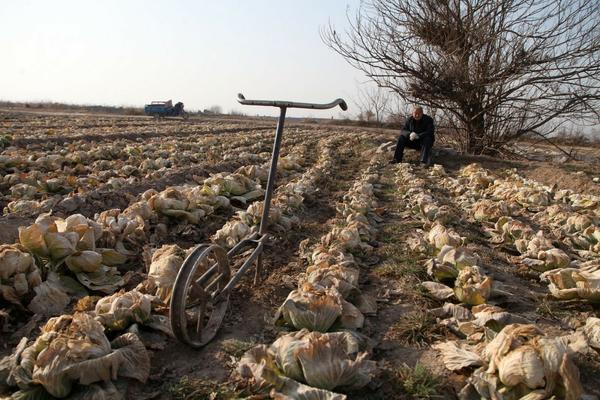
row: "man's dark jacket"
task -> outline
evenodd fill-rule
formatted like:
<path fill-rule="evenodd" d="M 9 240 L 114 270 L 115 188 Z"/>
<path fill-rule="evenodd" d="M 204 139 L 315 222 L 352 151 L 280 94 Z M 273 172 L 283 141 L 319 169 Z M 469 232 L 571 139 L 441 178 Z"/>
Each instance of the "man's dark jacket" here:
<path fill-rule="evenodd" d="M 412 116 L 407 119 L 403 128 L 401 131 L 410 133 L 415 132 L 419 137 L 419 139 L 426 135 L 430 135 L 433 136 L 435 129 L 433 119 L 429 116 L 424 113 L 419 121 L 415 120 Z"/>

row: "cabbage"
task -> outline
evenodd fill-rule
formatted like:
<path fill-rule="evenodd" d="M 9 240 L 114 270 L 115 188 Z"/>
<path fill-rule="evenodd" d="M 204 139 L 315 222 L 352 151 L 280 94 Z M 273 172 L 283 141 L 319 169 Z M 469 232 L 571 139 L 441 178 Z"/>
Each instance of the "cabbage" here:
<path fill-rule="evenodd" d="M 334 227 L 330 232 L 321 239 L 321 242 L 324 246 L 333 247 L 341 251 L 350 250 L 356 249 L 361 247 L 361 240 L 359 231 L 356 227 L 350 228 L 346 227 L 344 228 L 338 227 Z"/>
<path fill-rule="evenodd" d="M 600 302 L 600 270 L 589 272 L 572 268 L 565 268 L 557 270 L 549 271 L 542 275 L 542 279 L 546 279 L 550 282 L 548 287 L 553 297 L 563 300 L 580 299 L 584 299 L 596 302 Z"/>
<path fill-rule="evenodd" d="M 300 164 L 299 163 L 299 158 L 293 155 L 286 155 L 288 156 L 281 157 L 278 162 L 278 167 L 279 167 L 284 170 L 298 170 L 302 168 Z"/>
<path fill-rule="evenodd" d="M 248 207 L 246 211 L 242 211 L 238 212 L 238 216 L 242 222 L 249 226 L 256 226 L 260 225 L 264 208 L 264 204 L 261 202 L 254 202 Z M 278 224 L 282 218 L 282 214 L 281 210 L 277 207 L 271 206 L 269 210 L 269 225 Z"/>
<path fill-rule="evenodd" d="M 164 213 L 165 210 L 187 210 L 189 206 L 189 200 L 179 191 L 175 187 L 170 187 L 159 193 L 151 197 L 148 201 L 149 206 L 153 209 Z"/>
<path fill-rule="evenodd" d="M 476 366 L 480 366 L 484 363 L 480 355 L 475 352 L 468 346 L 462 346 L 453 340 L 449 342 L 444 342 L 436 344 L 432 347 L 441 353 L 444 364 L 446 368 L 452 371 L 458 371 L 464 368 Z"/>
<path fill-rule="evenodd" d="M 304 283 L 302 287 L 291 292 L 278 311 L 278 317 L 281 316 L 285 322 L 299 329 L 305 328 L 312 331 L 327 332 L 339 319 L 339 323 L 343 328 L 354 329 L 362 327 L 365 319 L 358 309 L 344 300 L 338 291 L 332 288 L 325 288 L 314 285 L 310 283 Z"/>
<path fill-rule="evenodd" d="M 95 319 L 103 325 L 108 331 L 120 331 L 124 330 L 134 323 L 144 323 L 150 320 L 152 307 L 151 307 L 154 296 L 143 294 L 136 290 L 126 292 L 121 292 L 99 299 L 95 306 Z"/>
<path fill-rule="evenodd" d="M 10 386 L 18 386 L 22 388 L 35 388 L 40 386 L 52 396 L 61 398 L 70 397 L 76 384 L 87 385 L 97 382 L 104 382 L 124 377 L 132 378 L 144 383 L 148 379 L 150 368 L 150 360 L 144 346 L 135 334 L 127 333 L 110 342 L 104 334 L 102 325 L 86 313 L 76 313 L 72 316 L 66 315 L 50 319 L 42 329 L 41 335 L 30 345 L 15 356 L 16 359 L 7 383 Z"/>
<path fill-rule="evenodd" d="M 432 277 L 441 282 L 448 281 L 453 281 L 458 275 L 458 270 L 454 266 L 441 263 L 437 262 L 436 258 L 426 262 L 427 273 Z"/>
<path fill-rule="evenodd" d="M 344 299 L 348 299 L 349 297 L 360 293 L 358 286 L 358 280 L 359 272 L 357 269 L 342 265 L 332 264 L 334 265 L 318 266 L 314 265 L 307 268 L 304 281 L 327 288 L 334 288 L 341 294 Z"/>
<path fill-rule="evenodd" d="M 257 179 L 262 182 L 266 182 L 268 177 L 268 170 L 266 167 L 262 167 L 257 165 L 247 165 L 249 166 L 244 166 L 235 171 L 236 174 L 244 175 L 245 176 L 253 181 Z"/>
<path fill-rule="evenodd" d="M 232 196 L 239 196 L 260 188 L 260 187 L 256 182 L 241 174 L 236 173 L 232 174 L 226 173 L 219 173 L 221 174 L 216 174 L 205 180 L 204 185 L 212 190 L 215 194 L 222 195 L 229 197 Z"/>
<path fill-rule="evenodd" d="M 551 241 L 545 237 L 543 231 L 539 230 L 534 237 L 528 238 L 519 239 L 515 241 L 515 246 L 520 253 L 526 256 L 531 257 L 537 257 L 540 251 L 545 251 L 554 248 Z"/>
<path fill-rule="evenodd" d="M 213 235 L 212 240 L 216 243 L 225 248 L 231 248 L 241 241 L 243 239 L 250 233 L 251 229 L 248 225 L 240 221 L 229 221 Z"/>
<path fill-rule="evenodd" d="M 0 245 L 0 297 L 12 303 L 20 304 L 20 298 L 27 294 L 41 283 L 41 276 L 32 256 L 19 244 L 11 245 Z"/>
<path fill-rule="evenodd" d="M 85 250 L 77 252 L 69 256 L 65 259 L 65 263 L 72 272 L 96 272 L 101 268 L 103 259 L 102 255 L 94 251 Z"/>
<path fill-rule="evenodd" d="M 475 220 L 480 221 L 488 221 L 495 222 L 500 218 L 504 216 L 510 216 L 512 212 L 511 208 L 507 204 L 506 202 L 500 201 L 495 201 L 484 199 L 477 201 L 474 205 L 473 203 L 472 212 Z"/>
<path fill-rule="evenodd" d="M 100 291 L 104 293 L 112 293 L 120 287 L 124 285 L 124 281 L 116 268 L 103 265 L 95 272 L 81 272 L 75 273 L 76 277 L 81 284 L 90 289 L 96 291 Z"/>
<path fill-rule="evenodd" d="M 346 229 L 353 229 L 358 231 L 361 242 L 368 242 L 374 239 L 376 235 L 376 231 L 369 223 L 365 216 L 358 214 L 352 214 L 347 217 L 346 221 L 347 221 Z"/>
<path fill-rule="evenodd" d="M 588 317 L 585 325 L 583 329 L 585 335 L 588 343 L 592 347 L 597 350 L 600 350 L 600 318 L 592 317 Z"/>
<path fill-rule="evenodd" d="M 460 271 L 455 282 L 454 293 L 458 300 L 469 305 L 477 305 L 485 303 L 491 294 L 492 284 L 492 279 L 483 275 L 477 266 L 467 266 Z"/>
<path fill-rule="evenodd" d="M 572 359 L 572 354 L 565 341 L 558 338 L 547 338 L 542 331 L 533 325 L 512 324 L 505 327 L 486 347 L 483 352 L 484 359 L 489 362 L 486 372 L 488 374 L 497 374 L 500 382 L 505 388 L 497 390 L 506 393 L 513 391 L 522 395 L 529 393 L 536 389 L 542 389 L 546 396 L 556 395 L 560 398 L 571 399 L 580 399 L 582 392 L 582 387 L 579 378 L 579 372 Z"/>
<path fill-rule="evenodd" d="M 186 256 L 185 251 L 176 245 L 163 245 L 160 249 L 156 250 L 152 256 L 151 264 L 149 270 L 148 279 L 156 288 L 156 296 L 166 303 L 169 302 L 177 275 L 181 267 Z"/>
<path fill-rule="evenodd" d="M 370 382 L 374 367 L 374 362 L 366 360 L 367 354 L 359 352 L 359 344 L 353 335 L 347 332 L 326 333 L 312 332 L 304 330 L 280 337 L 270 347 L 258 346 L 248 351 L 240 360 L 238 369 L 243 377 L 252 377 L 259 385 L 268 386 L 279 386 L 286 377 L 313 387 L 328 390 L 338 389 L 342 391 L 360 389 Z"/>
<path fill-rule="evenodd" d="M 100 248 L 95 250 L 102 256 L 102 264 L 109 266 L 120 265 L 126 262 L 128 258 L 124 255 L 113 249 L 105 248 Z"/>
<path fill-rule="evenodd" d="M 44 239 L 44 229 L 39 225 L 34 223 L 28 227 L 19 227 L 18 231 L 19 233 L 19 239 L 22 246 L 32 253 L 38 256 L 43 257 L 47 257 L 49 254 L 49 250 L 45 240 Z"/>
<path fill-rule="evenodd" d="M 19 239 L 21 244 L 29 251 L 35 255 L 42 258 L 47 259 L 56 263 L 79 250 L 95 250 L 95 240 L 101 236 L 101 226 L 79 214 L 73 215 L 64 220 L 59 218 L 49 216 L 48 214 L 42 214 L 36 219 L 35 223 L 27 227 L 19 227 Z"/>
<path fill-rule="evenodd" d="M 519 239 L 527 239 L 531 238 L 534 234 L 532 228 L 528 225 L 522 222 L 509 217 L 502 217 L 498 219 L 495 225 L 496 230 L 501 236 L 504 242 L 508 243 L 512 243 Z"/>
<path fill-rule="evenodd" d="M 18 183 L 20 184 L 12 185 L 10 188 L 11 197 L 15 199 L 30 200 L 35 199 L 37 192 L 38 194 L 38 189 L 34 186 L 28 184 L 22 183 Z"/>
<path fill-rule="evenodd" d="M 152 210 L 146 205 L 138 202 L 129 207 L 122 212 L 117 209 L 108 210 L 96 215 L 96 220 L 101 228 L 101 242 L 104 247 L 115 248 L 122 255 L 134 255 L 138 252 L 133 252 L 126 249 L 124 245 L 125 242 L 132 244 L 136 248 L 147 242 L 146 231 L 146 224 L 145 220 L 152 218 Z M 109 263 L 105 265 L 114 265 Z"/>
<path fill-rule="evenodd" d="M 556 268 L 565 268 L 569 266 L 570 262 L 570 257 L 563 251 L 559 249 L 555 248 L 550 248 L 552 249 L 538 251 L 537 259 L 544 261 L 545 270 L 548 270 Z"/>
<path fill-rule="evenodd" d="M 73 232 L 68 232 L 63 234 L 59 233 L 48 232 L 44 234 L 44 240 L 48 248 L 50 258 L 53 260 L 60 260 L 76 252 L 76 246 L 80 236 Z"/>
<path fill-rule="evenodd" d="M 441 249 L 445 246 L 459 247 L 462 243 L 462 239 L 456 232 L 451 229 L 447 228 L 442 225 L 435 222 L 433 226 L 427 235 L 427 241 L 437 249 Z"/>
<path fill-rule="evenodd" d="M 46 281 L 33 288 L 36 294 L 28 306 L 28 309 L 37 314 L 45 316 L 52 316 L 61 314 L 69 303 L 71 298 L 68 295 L 56 282 Z"/>
<path fill-rule="evenodd" d="M 452 288 L 437 282 L 425 281 L 421 283 L 422 287 L 427 290 L 432 297 L 439 300 L 446 300 L 454 296 L 454 292 Z"/>
<path fill-rule="evenodd" d="M 441 250 L 436 259 L 441 263 L 446 265 L 450 265 L 460 270 L 466 267 L 473 266 L 479 262 L 479 258 L 469 249 L 465 247 L 458 247 L 456 248 L 448 246 L 444 246 Z"/>
<path fill-rule="evenodd" d="M 565 231 L 568 233 L 573 233 L 582 231 L 588 227 L 593 224 L 593 220 L 588 216 L 581 214 L 576 214 L 569 217 L 566 222 Z"/>

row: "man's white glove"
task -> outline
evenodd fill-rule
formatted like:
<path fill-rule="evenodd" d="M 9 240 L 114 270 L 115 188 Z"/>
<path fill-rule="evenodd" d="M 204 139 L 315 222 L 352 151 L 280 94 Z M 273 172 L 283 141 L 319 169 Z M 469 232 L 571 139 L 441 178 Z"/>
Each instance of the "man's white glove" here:
<path fill-rule="evenodd" d="M 418 139 L 418 135 L 414 132 L 411 132 L 410 136 L 410 140 L 413 141 Z"/>

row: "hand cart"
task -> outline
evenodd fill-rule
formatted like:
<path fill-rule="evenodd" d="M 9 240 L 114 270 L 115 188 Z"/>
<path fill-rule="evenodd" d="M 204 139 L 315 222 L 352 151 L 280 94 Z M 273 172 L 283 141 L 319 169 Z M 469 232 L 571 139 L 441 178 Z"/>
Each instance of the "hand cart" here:
<path fill-rule="evenodd" d="M 330 109 L 339 105 L 342 110 L 347 110 L 347 103 L 342 99 L 337 99 L 330 103 L 322 104 L 264 100 L 246 100 L 242 94 L 238 94 L 238 102 L 244 105 L 279 107 L 280 111 L 275 137 L 264 202 L 263 212 L 259 230 L 237 244 L 228 252 L 218 245 L 212 244 L 201 244 L 195 247 L 185 260 L 176 278 L 170 303 L 170 322 L 173 333 L 178 340 L 194 348 L 201 348 L 213 339 L 222 323 L 228 307 L 230 294 L 243 275 L 255 264 L 254 284 L 256 285 L 261 271 L 263 250 L 268 237 L 267 226 L 277 167 L 286 111 L 289 108 L 320 109 Z M 250 249 L 254 249 L 238 270 L 232 274 L 229 261 L 232 257 Z"/>

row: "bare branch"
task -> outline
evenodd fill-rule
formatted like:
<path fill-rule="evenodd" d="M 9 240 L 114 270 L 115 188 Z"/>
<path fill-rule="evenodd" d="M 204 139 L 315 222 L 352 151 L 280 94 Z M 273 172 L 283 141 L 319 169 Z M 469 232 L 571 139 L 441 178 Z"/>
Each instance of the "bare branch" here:
<path fill-rule="evenodd" d="M 547 132 L 562 121 L 592 124 L 600 124 L 600 18 L 596 0 L 454 0 L 450 1 L 428 0 L 370 0 L 362 3 L 355 14 L 348 13 L 349 30 L 339 34 L 331 24 L 321 30 L 321 37 L 327 45 L 364 73 L 380 87 L 392 90 L 405 102 L 423 104 L 460 125 L 464 150 L 476 153 L 496 148 L 529 132 Z"/>

